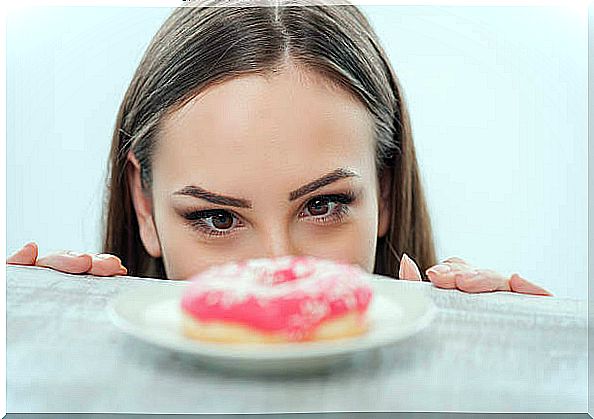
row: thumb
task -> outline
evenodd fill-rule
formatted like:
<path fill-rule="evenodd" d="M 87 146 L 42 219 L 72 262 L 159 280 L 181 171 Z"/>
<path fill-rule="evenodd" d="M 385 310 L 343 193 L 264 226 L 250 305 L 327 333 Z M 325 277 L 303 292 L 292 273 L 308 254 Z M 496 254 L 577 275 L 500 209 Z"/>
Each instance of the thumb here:
<path fill-rule="evenodd" d="M 35 265 L 38 255 L 38 248 L 35 242 L 30 242 L 9 257 L 8 257 L 6 262 L 7 264 L 28 265 Z"/>
<path fill-rule="evenodd" d="M 532 283 L 521 277 L 517 274 L 513 274 L 509 282 L 510 287 L 512 291 L 519 293 L 538 295 L 553 296 L 552 293 Z"/>
<path fill-rule="evenodd" d="M 400 264 L 399 271 L 399 278 L 401 279 L 410 280 L 421 281 L 422 279 L 419 268 L 411 258 L 405 253 L 403 253 Z"/>

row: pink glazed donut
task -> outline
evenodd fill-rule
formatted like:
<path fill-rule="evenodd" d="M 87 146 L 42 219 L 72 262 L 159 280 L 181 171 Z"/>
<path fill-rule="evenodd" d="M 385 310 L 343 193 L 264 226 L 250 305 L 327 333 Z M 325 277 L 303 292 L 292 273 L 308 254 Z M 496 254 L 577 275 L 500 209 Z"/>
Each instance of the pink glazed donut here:
<path fill-rule="evenodd" d="M 279 343 L 338 339 L 363 334 L 368 328 L 366 315 L 372 296 L 368 274 L 359 267 L 311 257 L 295 257 L 288 256 L 274 259 L 255 259 L 213 267 L 191 278 L 191 282 L 182 297 L 183 331 L 186 336 L 203 341 L 234 343 Z"/>

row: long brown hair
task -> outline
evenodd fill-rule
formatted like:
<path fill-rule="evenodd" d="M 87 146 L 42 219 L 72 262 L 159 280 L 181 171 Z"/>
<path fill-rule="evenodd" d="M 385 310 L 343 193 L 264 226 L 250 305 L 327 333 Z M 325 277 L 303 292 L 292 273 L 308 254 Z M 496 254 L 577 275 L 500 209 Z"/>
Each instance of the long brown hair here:
<path fill-rule="evenodd" d="M 131 150 L 140 164 L 143 190 L 150 195 L 152 180 L 151 162 L 159 131 L 159 124 L 165 115 L 178 109 L 199 92 L 214 84 L 247 74 L 271 74 L 280 69 L 289 59 L 301 66 L 324 76 L 329 81 L 346 89 L 365 105 L 374 122 L 375 132 L 377 172 L 379 176 L 387 171 L 391 172 L 390 199 L 392 212 L 389 232 L 378 240 L 374 273 L 397 277 L 401 253 L 405 252 L 414 259 L 423 271 L 436 262 L 432 232 L 414 147 L 409 117 L 400 84 L 374 31 L 360 10 L 352 5 L 277 6 L 265 7 L 182 7 L 174 10 L 153 38 L 136 71 L 121 103 L 114 130 L 108 170 L 104 223 L 103 252 L 118 255 L 132 276 L 166 277 L 162 259 L 150 257 L 143 246 L 126 175 L 127 155 Z"/>

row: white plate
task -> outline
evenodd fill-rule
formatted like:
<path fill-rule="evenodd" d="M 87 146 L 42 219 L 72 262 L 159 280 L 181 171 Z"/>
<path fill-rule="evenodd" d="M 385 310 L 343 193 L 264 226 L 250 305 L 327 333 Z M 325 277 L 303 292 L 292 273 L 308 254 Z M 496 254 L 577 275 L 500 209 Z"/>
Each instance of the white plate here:
<path fill-rule="evenodd" d="M 265 372 L 310 371 L 328 367 L 346 359 L 358 352 L 394 344 L 418 332 L 428 325 L 434 317 L 436 309 L 431 300 L 419 289 L 402 286 L 399 281 L 375 275 L 371 282 L 374 294 L 369 311 L 370 328 L 364 335 L 332 341 L 283 344 L 239 344 L 205 343 L 185 337 L 181 331 L 181 314 L 178 302 L 187 284 L 166 282 L 146 285 L 120 295 L 109 304 L 110 319 L 123 331 L 150 343 L 191 355 L 214 366 L 248 371 Z"/>

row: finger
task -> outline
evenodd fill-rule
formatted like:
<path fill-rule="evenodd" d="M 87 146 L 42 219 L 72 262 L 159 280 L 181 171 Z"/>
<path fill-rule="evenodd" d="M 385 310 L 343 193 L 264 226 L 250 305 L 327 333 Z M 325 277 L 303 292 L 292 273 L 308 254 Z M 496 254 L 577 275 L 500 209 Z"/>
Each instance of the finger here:
<path fill-rule="evenodd" d="M 75 273 L 73 274 L 85 273 L 91 269 L 92 265 L 92 258 L 89 254 L 74 252 L 59 252 L 57 253 L 53 253 L 38 259 L 36 265 L 38 266 L 47 267 L 56 270 L 68 273 Z"/>
<path fill-rule="evenodd" d="M 509 279 L 494 271 L 490 270 L 474 270 L 472 271 L 460 272 L 455 275 L 456 282 L 456 286 L 459 290 L 470 293 L 476 293 L 500 291 L 510 291 Z"/>
<path fill-rule="evenodd" d="M 38 255 L 38 248 L 36 242 L 31 242 L 24 245 L 24 246 L 9 257 L 6 262 L 7 264 L 24 265 L 34 265 L 37 259 Z"/>
<path fill-rule="evenodd" d="M 455 275 L 456 271 L 454 271 L 450 265 L 446 264 L 438 264 L 426 270 L 426 273 L 429 279 L 436 287 L 443 288 L 451 289 L 456 287 Z"/>
<path fill-rule="evenodd" d="M 472 265 L 460 258 L 456 257 L 451 257 L 446 259 L 440 264 L 444 264 L 449 266 L 453 268 L 452 269 L 460 271 L 469 271 L 474 270 Z"/>
<path fill-rule="evenodd" d="M 399 273 L 399 277 L 400 279 L 421 281 L 422 279 L 420 271 L 418 267 L 414 261 L 405 253 L 403 253 L 400 264 Z"/>
<path fill-rule="evenodd" d="M 532 283 L 521 277 L 517 274 L 512 274 L 510 281 L 510 286 L 512 291 L 519 293 L 536 295 L 553 296 L 552 293 Z"/>
<path fill-rule="evenodd" d="M 466 265 L 469 263 L 464 260 L 458 257 L 450 257 L 446 259 L 441 263 L 445 263 L 460 264 Z"/>
<path fill-rule="evenodd" d="M 127 274 L 127 269 L 122 265 L 120 260 L 117 256 L 109 254 L 98 254 L 92 256 L 92 266 L 88 273 L 92 275 L 101 276 L 106 276 L 123 275 Z"/>

